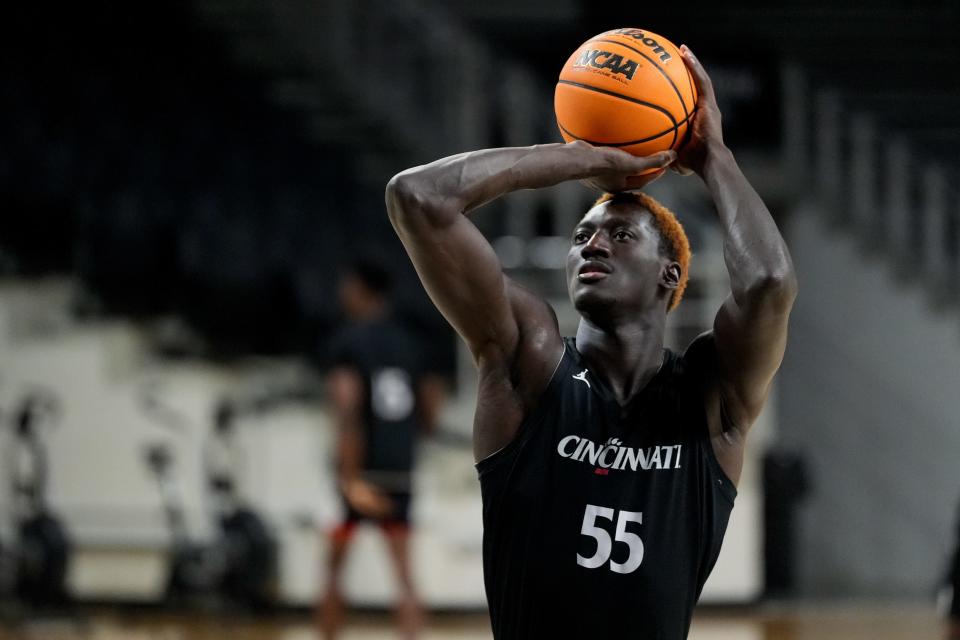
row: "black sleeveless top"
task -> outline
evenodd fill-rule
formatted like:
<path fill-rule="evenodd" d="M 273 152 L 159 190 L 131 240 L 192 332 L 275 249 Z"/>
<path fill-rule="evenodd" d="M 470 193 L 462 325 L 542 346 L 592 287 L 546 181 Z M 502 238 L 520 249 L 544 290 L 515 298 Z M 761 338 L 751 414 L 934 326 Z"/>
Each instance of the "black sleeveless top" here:
<path fill-rule="evenodd" d="M 478 463 L 483 502 L 485 584 L 494 635 L 498 640 L 517 639 L 609 638 L 647 640 L 679 640 L 687 637 L 694 605 L 717 558 L 737 490 L 720 468 L 709 439 L 705 413 L 692 372 L 685 370 L 684 359 L 666 349 L 661 369 L 629 405 L 622 409 L 606 386 L 586 367 L 572 340 L 567 340 L 563 357 L 535 411 L 527 418 L 510 445 Z"/>
<path fill-rule="evenodd" d="M 356 371 L 363 382 L 363 403 L 364 455 L 362 466 L 364 478 L 386 490 L 409 491 L 410 477 L 414 464 L 415 445 L 420 428 L 416 402 L 416 386 L 420 375 L 419 352 L 412 336 L 397 322 L 387 316 L 367 322 L 351 325 L 337 334 L 329 345 L 327 365 L 347 367 Z"/>

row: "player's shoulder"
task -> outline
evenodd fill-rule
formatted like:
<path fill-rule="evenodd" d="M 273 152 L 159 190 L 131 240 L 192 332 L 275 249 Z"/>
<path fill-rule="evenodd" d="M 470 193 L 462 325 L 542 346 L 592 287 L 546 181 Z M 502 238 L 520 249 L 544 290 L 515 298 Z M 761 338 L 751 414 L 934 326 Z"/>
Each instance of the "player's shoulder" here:
<path fill-rule="evenodd" d="M 556 312 L 546 299 L 519 283 L 508 278 L 506 283 L 507 291 L 518 331 L 518 339 L 513 360 L 517 364 L 523 366 L 525 359 L 544 360 L 555 363 L 556 359 L 563 351 L 563 343 Z"/>
<path fill-rule="evenodd" d="M 526 349 L 533 348 L 539 350 L 545 348 L 552 353 L 558 353 L 562 348 L 562 339 L 556 312 L 547 300 L 542 296 L 523 285 L 507 277 L 506 282 L 506 289 L 515 321 L 518 328 L 518 347 Z"/>
<path fill-rule="evenodd" d="M 689 379 L 704 381 L 711 377 L 715 373 L 716 357 L 716 349 L 714 331 L 708 330 L 693 339 L 678 359 L 677 366 L 679 372 Z"/>
<path fill-rule="evenodd" d="M 550 304 L 541 296 L 519 283 L 509 278 L 505 278 L 505 289 L 517 327 L 517 340 L 510 351 L 498 351 L 480 362 L 481 378 L 488 381 L 499 379 L 503 384 L 492 385 L 502 389 L 512 389 L 511 393 L 518 394 L 522 404 L 529 409 L 544 390 L 564 351 L 564 346 L 556 314 Z"/>
<path fill-rule="evenodd" d="M 557 321 L 553 308 L 543 296 L 513 279 L 505 276 L 505 284 L 507 295 L 514 310 L 521 310 L 529 312 L 534 315 L 518 319 L 518 321 L 526 318 L 533 321 L 547 321 L 555 325 Z"/>

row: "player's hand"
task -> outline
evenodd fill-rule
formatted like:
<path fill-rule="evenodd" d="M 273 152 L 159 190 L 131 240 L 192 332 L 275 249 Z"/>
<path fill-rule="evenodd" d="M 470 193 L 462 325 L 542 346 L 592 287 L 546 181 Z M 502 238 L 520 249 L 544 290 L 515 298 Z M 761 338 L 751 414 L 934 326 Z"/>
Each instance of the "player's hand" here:
<path fill-rule="evenodd" d="M 697 86 L 699 96 L 687 143 L 679 151 L 678 159 L 670 168 L 684 175 L 694 172 L 701 174 L 707 153 L 710 146 L 723 146 L 721 118 L 711 79 L 692 51 L 685 45 L 680 45 L 681 55 Z"/>
<path fill-rule="evenodd" d="M 582 179 L 585 184 L 605 192 L 614 192 L 641 188 L 663 175 L 669 165 L 676 159 L 677 155 L 674 151 L 665 151 L 643 157 L 634 156 L 624 151 L 610 147 L 593 146 L 581 141 L 576 141 L 568 144 L 595 155 L 599 163 L 593 175 Z M 642 175 L 638 174 L 651 169 L 656 170 Z"/>
<path fill-rule="evenodd" d="M 354 510 L 368 517 L 375 518 L 383 518 L 393 515 L 395 508 L 393 501 L 383 491 L 367 482 L 359 479 L 355 479 L 347 482 L 344 487 L 344 493 L 347 501 Z"/>

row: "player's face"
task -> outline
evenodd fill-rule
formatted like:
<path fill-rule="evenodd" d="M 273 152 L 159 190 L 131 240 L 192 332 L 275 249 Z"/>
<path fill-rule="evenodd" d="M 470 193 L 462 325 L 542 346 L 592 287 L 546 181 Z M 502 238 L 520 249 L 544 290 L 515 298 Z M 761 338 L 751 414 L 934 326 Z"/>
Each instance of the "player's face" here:
<path fill-rule="evenodd" d="M 664 268 L 670 262 L 661 256 L 659 249 L 660 236 L 649 213 L 639 205 L 603 203 L 589 210 L 572 231 L 572 242 L 566 265 L 569 295 L 577 310 L 587 316 L 594 312 L 602 312 L 614 305 L 620 311 L 648 309 L 656 303 Z"/>

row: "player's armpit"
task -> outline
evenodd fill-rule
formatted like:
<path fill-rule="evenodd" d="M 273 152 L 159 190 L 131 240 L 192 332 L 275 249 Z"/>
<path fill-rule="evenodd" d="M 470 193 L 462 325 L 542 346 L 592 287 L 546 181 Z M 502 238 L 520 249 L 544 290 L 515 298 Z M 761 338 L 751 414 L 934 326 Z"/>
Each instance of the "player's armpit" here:
<path fill-rule="evenodd" d="M 507 445 L 514 439 L 523 420 L 535 409 L 563 354 L 564 349 L 555 313 L 548 303 L 537 295 L 516 283 L 508 281 L 508 293 L 515 316 L 518 320 L 518 339 L 517 348 L 512 359 L 483 358 L 480 362 L 480 382 L 473 438 L 475 460 L 479 462 Z"/>
<path fill-rule="evenodd" d="M 713 338 L 716 361 L 716 383 L 722 399 L 723 431 L 736 431 L 743 436 L 756 419 L 765 404 L 773 378 L 782 362 L 786 346 L 789 314 L 796 294 L 795 284 L 791 281 L 774 281 L 764 283 L 763 288 L 743 297 L 743 307 L 731 296 L 723 303 L 714 320 Z"/>
<path fill-rule="evenodd" d="M 514 386 L 521 397 L 525 413 L 532 411 L 546 387 L 564 351 L 557 318 L 553 308 L 540 296 L 511 280 L 509 284 L 509 294 L 514 314 L 518 319 L 519 338 L 518 347 L 514 361 L 510 364 Z"/>
<path fill-rule="evenodd" d="M 689 345 L 684 354 L 685 371 L 690 383 L 689 391 L 693 394 L 692 402 L 702 404 L 713 451 L 722 469 L 733 484 L 737 487 L 742 470 L 745 439 L 749 424 L 740 423 L 741 418 L 734 417 L 730 409 L 730 403 L 725 399 L 726 393 L 718 374 L 718 364 L 714 332 L 710 330 L 700 335 Z"/>

